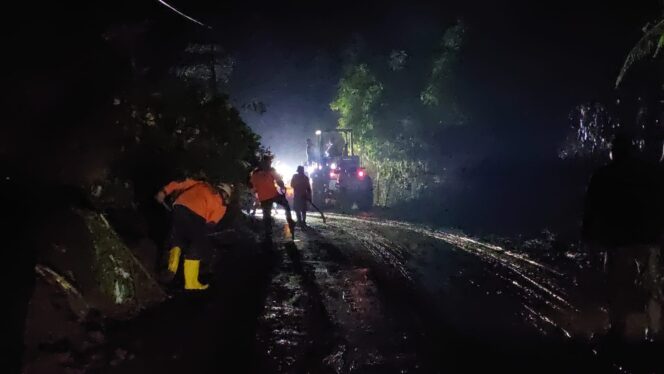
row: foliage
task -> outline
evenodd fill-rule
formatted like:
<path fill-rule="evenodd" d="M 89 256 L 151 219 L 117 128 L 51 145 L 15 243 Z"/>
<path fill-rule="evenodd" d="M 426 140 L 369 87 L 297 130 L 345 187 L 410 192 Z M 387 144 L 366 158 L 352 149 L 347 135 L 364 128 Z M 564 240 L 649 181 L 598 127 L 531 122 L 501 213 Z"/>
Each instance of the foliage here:
<path fill-rule="evenodd" d="M 617 131 L 625 131 L 634 138 L 635 145 L 642 151 L 649 152 L 661 152 L 662 129 L 659 123 L 662 115 L 658 105 L 661 101 L 657 93 L 648 92 L 648 86 L 661 84 L 661 78 L 646 73 L 645 79 L 637 85 L 637 91 L 624 94 L 625 98 L 617 101 L 617 106 L 611 110 L 598 103 L 581 105 L 575 108 L 570 117 L 570 131 L 563 145 L 559 151 L 559 158 L 579 158 L 599 160 L 602 156 L 606 157 L 611 140 L 615 135 Z M 661 60 L 661 50 L 664 45 L 664 19 L 660 19 L 655 25 L 644 27 L 644 35 L 631 50 L 627 56 L 616 80 L 615 87 L 618 88 L 623 81 L 628 71 L 633 68 L 635 64 L 649 57 Z"/>
<path fill-rule="evenodd" d="M 254 112 L 261 115 L 267 112 L 267 106 L 264 102 L 255 100 L 250 101 L 250 102 L 242 104 L 241 107 L 244 110 Z"/>
<path fill-rule="evenodd" d="M 186 82 L 200 84 L 198 85 L 214 84 L 215 89 L 220 85 L 227 84 L 233 72 L 235 64 L 235 59 L 225 53 L 225 50 L 219 45 L 212 43 L 204 44 L 192 43 L 187 46 L 181 63 L 174 68 L 175 75 Z"/>
<path fill-rule="evenodd" d="M 444 89 L 449 87 L 449 83 L 452 77 L 452 73 L 459 56 L 459 52 L 464 42 L 465 28 L 464 23 L 458 20 L 457 24 L 447 30 L 444 34 L 439 47 L 434 57 L 431 70 L 429 81 L 420 95 L 420 99 L 425 106 L 439 106 L 445 93 Z"/>
<path fill-rule="evenodd" d="M 127 138 L 135 138 L 127 152 L 131 159 L 147 154 L 158 154 L 164 156 L 155 158 L 155 162 L 167 162 L 171 171 L 171 177 L 187 175 L 205 176 L 214 181 L 223 181 L 243 182 L 251 165 L 256 163 L 256 153 L 259 149 L 259 138 L 241 119 L 238 112 L 229 105 L 227 96 L 219 95 L 203 100 L 201 92 L 194 87 L 188 87 L 177 81 L 171 81 L 169 86 L 164 88 L 160 95 L 141 102 L 128 101 L 125 105 L 124 113 L 131 113 L 127 116 L 121 116 L 120 122 L 124 124 Z"/>
<path fill-rule="evenodd" d="M 431 68 L 418 70 L 427 74 L 420 80 L 410 78 L 406 82 L 400 73 L 412 58 L 403 50 L 390 50 L 387 70 L 383 64 L 353 63 L 347 66 L 339 83 L 337 94 L 330 107 L 339 114 L 338 126 L 354 130 L 354 151 L 361 155 L 365 165 L 374 178 L 375 190 L 374 195 L 375 203 L 386 206 L 399 201 L 415 198 L 444 180 L 441 168 L 437 161 L 437 140 L 443 125 L 463 124 L 463 117 L 455 98 L 453 81 L 455 68 L 464 39 L 465 29 L 463 23 L 459 22 L 446 30 L 438 46 L 432 49 L 432 58 L 422 59 L 430 64 Z M 360 60 L 362 56 L 356 51 L 354 61 Z M 424 82 L 425 88 L 420 87 L 412 82 Z M 409 64 L 408 69 L 417 69 L 417 67 Z M 385 74 L 379 77 L 376 72 Z"/>
<path fill-rule="evenodd" d="M 661 19 L 653 26 L 649 28 L 645 28 L 645 32 L 643 36 L 632 49 L 627 56 L 615 83 L 616 88 L 620 85 L 627 73 L 633 65 L 649 56 L 655 59 L 660 56 L 660 52 L 664 44 L 664 19 Z"/>
<path fill-rule="evenodd" d="M 352 129 L 359 140 L 358 144 L 359 148 L 358 151 L 371 152 L 371 143 L 367 140 L 372 136 L 372 132 L 374 128 L 374 112 L 383 89 L 382 85 L 370 71 L 366 64 L 362 64 L 357 66 L 352 66 L 348 68 L 340 83 L 337 96 L 335 100 L 331 105 L 331 109 L 340 113 L 339 126 L 342 128 Z"/>
<path fill-rule="evenodd" d="M 390 53 L 389 62 L 389 66 L 392 71 L 398 71 L 403 70 L 406 64 L 408 58 L 408 54 L 403 50 L 394 50 Z"/>
<path fill-rule="evenodd" d="M 133 80 L 135 84 L 131 90 L 115 98 L 113 115 L 117 126 L 122 128 L 124 139 L 119 146 L 123 156 L 116 164 L 116 169 L 131 174 L 133 178 L 145 178 L 144 173 L 160 171 L 164 174 L 151 183 L 162 183 L 167 179 L 185 176 L 204 176 L 215 182 L 223 181 L 244 182 L 252 165 L 256 164 L 256 156 L 260 149 L 259 137 L 242 121 L 237 110 L 230 105 L 227 97 L 219 92 L 219 85 L 227 81 L 233 65 L 223 54 L 223 49 L 213 44 L 189 44 L 185 50 L 180 64 L 168 70 L 169 74 L 152 83 L 145 74 L 134 73 Z M 205 65 L 205 60 L 214 64 L 216 72 L 212 72 L 210 65 Z M 150 188 L 159 188 L 155 185 Z"/>
<path fill-rule="evenodd" d="M 591 158 L 607 153 L 614 130 L 620 126 L 611 116 L 606 108 L 598 103 L 593 104 L 586 104 L 577 106 L 572 112 L 569 117 L 570 121 L 570 133 L 559 151 L 559 157 L 563 159 L 579 157 L 584 158 Z"/>
<path fill-rule="evenodd" d="M 631 137 L 634 146 L 647 157 L 655 156 L 649 152 L 661 153 L 661 145 L 664 138 L 664 131 L 658 121 L 657 117 L 652 115 L 657 113 L 657 108 L 651 108 L 646 101 L 641 100 L 634 106 L 628 106 L 623 103 L 610 109 L 600 103 L 578 105 L 571 113 L 569 117 L 570 123 L 569 133 L 558 153 L 560 159 L 584 159 L 596 163 L 604 162 L 609 153 L 610 143 L 617 133 L 624 133 Z M 620 110 L 626 112 L 628 117 L 620 118 L 614 114 Z"/>

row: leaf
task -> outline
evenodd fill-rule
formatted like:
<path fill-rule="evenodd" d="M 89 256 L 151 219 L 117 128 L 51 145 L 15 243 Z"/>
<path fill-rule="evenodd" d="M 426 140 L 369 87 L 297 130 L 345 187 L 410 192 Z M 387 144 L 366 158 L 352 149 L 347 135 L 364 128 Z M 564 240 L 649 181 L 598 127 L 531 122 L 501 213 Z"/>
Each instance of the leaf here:
<path fill-rule="evenodd" d="M 654 52 L 653 58 L 657 56 L 659 51 L 664 43 L 664 19 L 662 19 L 654 26 L 648 30 L 632 49 L 627 56 L 615 83 L 615 88 L 619 87 L 629 69 L 635 64 Z"/>

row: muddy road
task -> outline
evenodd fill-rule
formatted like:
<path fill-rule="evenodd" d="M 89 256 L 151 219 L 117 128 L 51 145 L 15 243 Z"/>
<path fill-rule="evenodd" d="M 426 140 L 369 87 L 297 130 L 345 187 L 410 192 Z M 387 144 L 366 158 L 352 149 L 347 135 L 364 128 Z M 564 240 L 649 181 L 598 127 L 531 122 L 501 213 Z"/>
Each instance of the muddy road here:
<path fill-rule="evenodd" d="M 101 372 L 183 372 L 338 373 L 411 373 L 484 372 L 487 367 L 510 372 L 619 372 L 624 365 L 620 358 L 600 350 L 591 338 L 606 328 L 606 318 L 592 280 L 570 274 L 571 268 L 578 267 L 579 260 L 570 254 L 568 262 L 552 264 L 524 253 L 472 239 L 460 233 L 431 230 L 421 226 L 372 218 L 330 214 L 326 224 L 311 216 L 308 229 L 297 229 L 295 242 L 288 241 L 284 221 L 276 221 L 283 232 L 276 230 L 274 243 L 260 243 L 257 238 L 245 238 L 242 251 L 222 249 L 209 293 L 193 296 L 178 294 L 164 305 L 131 322 L 109 328 L 109 357 L 120 349 L 132 357 L 103 368 Z"/>

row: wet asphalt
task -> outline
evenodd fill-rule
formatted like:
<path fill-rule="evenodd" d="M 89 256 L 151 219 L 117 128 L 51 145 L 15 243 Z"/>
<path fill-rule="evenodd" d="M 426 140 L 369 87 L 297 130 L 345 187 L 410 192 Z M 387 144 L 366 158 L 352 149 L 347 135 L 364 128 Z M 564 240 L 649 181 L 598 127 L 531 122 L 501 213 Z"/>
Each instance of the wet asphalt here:
<path fill-rule="evenodd" d="M 121 346 L 135 358 L 104 369 L 100 372 L 164 372 L 341 373 L 463 373 L 495 371 L 573 373 L 642 371 L 621 357 L 603 350 L 596 339 L 605 328 L 605 316 L 597 297 L 563 267 L 517 251 L 470 238 L 458 232 L 439 231 L 420 226 L 374 218 L 329 214 L 327 224 L 312 216 L 307 229 L 296 228 L 296 241 L 290 241 L 283 221 L 276 220 L 275 239 L 270 243 L 250 238 L 219 249 L 210 291 L 196 295 L 185 294 L 175 288 L 170 301 L 133 321 L 112 326 L 109 333 L 109 351 Z M 648 364 L 643 372 L 658 372 L 655 364 Z"/>

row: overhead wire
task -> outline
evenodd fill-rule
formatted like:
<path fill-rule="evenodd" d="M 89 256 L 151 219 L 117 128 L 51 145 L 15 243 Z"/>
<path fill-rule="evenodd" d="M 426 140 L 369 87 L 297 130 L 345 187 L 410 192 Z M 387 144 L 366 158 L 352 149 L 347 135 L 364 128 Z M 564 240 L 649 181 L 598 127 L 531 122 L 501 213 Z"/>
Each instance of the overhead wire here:
<path fill-rule="evenodd" d="M 205 27 L 211 30 L 212 28 L 211 26 L 207 25 L 202 22 L 197 20 L 192 17 L 189 16 L 163 0 L 156 0 L 160 3 L 186 19 L 203 27 Z"/>

